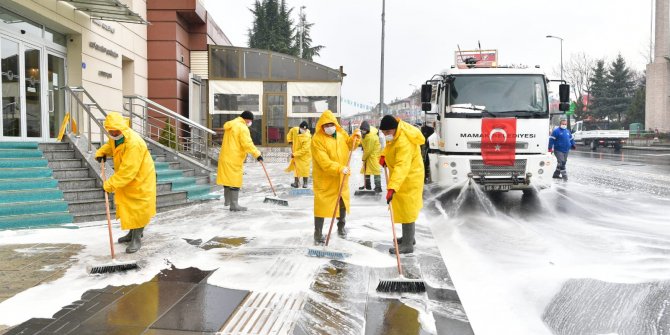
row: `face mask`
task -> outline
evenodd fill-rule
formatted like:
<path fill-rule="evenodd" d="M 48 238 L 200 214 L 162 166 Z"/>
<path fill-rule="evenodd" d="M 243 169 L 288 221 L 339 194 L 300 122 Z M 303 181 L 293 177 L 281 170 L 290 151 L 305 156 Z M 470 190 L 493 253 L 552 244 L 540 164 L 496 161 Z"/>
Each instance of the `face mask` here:
<path fill-rule="evenodd" d="M 303 128 L 299 128 L 299 132 L 300 134 L 304 134 L 305 133 L 305 129 Z"/>
<path fill-rule="evenodd" d="M 111 136 L 110 134 L 110 138 L 115 141 L 120 140 L 122 137 L 123 139 L 123 134 L 121 134 L 117 136 Z"/>
<path fill-rule="evenodd" d="M 566 129 L 567 127 L 567 125 L 560 125 L 561 130 L 562 129 Z"/>
<path fill-rule="evenodd" d="M 368 135 L 367 134 L 368 132 L 367 131 L 363 131 L 361 132 L 362 136 Z"/>
<path fill-rule="evenodd" d="M 336 131 L 336 126 L 330 126 L 332 127 L 327 127 L 324 129 L 325 133 L 329 135 L 333 135 Z"/>
<path fill-rule="evenodd" d="M 394 139 L 394 135 L 392 134 L 388 134 L 390 135 L 385 135 L 385 140 L 388 142 L 392 141 Z"/>
<path fill-rule="evenodd" d="M 252 123 L 252 121 L 248 121 L 247 123 L 246 121 L 246 125 L 249 127 L 251 127 Z"/>

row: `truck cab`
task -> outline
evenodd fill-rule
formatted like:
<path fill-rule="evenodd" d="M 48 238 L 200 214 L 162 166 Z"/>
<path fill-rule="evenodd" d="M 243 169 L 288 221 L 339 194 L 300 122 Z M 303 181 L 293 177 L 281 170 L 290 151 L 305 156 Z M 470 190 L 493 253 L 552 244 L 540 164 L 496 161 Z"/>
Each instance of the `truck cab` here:
<path fill-rule="evenodd" d="M 534 190 L 550 187 L 551 175 L 555 167 L 555 160 L 548 152 L 550 114 L 547 91 L 548 78 L 538 69 L 502 68 L 473 68 L 453 68 L 433 77 L 422 86 L 422 109 L 428 114 L 436 114 L 437 119 L 435 133 L 429 143 L 429 167 L 431 180 L 446 188 L 450 188 L 472 182 L 478 184 L 486 191 Z M 569 92 L 561 87 L 561 92 Z"/>

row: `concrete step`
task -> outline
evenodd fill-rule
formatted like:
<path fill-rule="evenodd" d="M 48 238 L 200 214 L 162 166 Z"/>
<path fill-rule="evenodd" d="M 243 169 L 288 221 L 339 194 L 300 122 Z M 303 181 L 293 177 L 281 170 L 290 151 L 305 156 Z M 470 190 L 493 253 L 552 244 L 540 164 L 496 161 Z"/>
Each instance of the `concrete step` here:
<path fill-rule="evenodd" d="M 82 178 L 89 178 L 89 169 L 85 167 L 81 167 L 79 168 L 69 168 L 53 169 L 52 176 L 57 179 L 61 179 Z"/>
<path fill-rule="evenodd" d="M 58 188 L 58 183 L 56 179 L 50 178 L 28 178 L 24 179 L 0 179 L 0 191 L 21 190 L 35 189 L 52 188 Z"/>
<path fill-rule="evenodd" d="M 196 184 L 202 185 L 203 184 L 209 184 L 209 177 L 207 176 L 195 176 Z"/>
<path fill-rule="evenodd" d="M 70 213 L 77 213 L 94 212 L 105 211 L 105 203 L 104 198 L 102 199 L 73 200 L 68 202 L 68 208 Z M 114 208 L 112 199 L 110 197 L 110 209 Z"/>
<path fill-rule="evenodd" d="M 45 167 L 34 167 L 32 168 L 6 168 L 0 169 L 0 179 L 11 179 L 13 180 L 23 178 L 46 178 L 52 176 L 52 169 Z"/>
<path fill-rule="evenodd" d="M 155 162 L 165 162 L 166 160 L 166 155 L 163 154 L 155 155 L 152 154 L 152 157 Z"/>
<path fill-rule="evenodd" d="M 54 159 L 70 159 L 75 158 L 75 151 L 73 150 L 55 150 L 51 151 L 44 151 L 42 156 L 49 160 Z"/>
<path fill-rule="evenodd" d="M 177 203 L 181 202 L 186 203 L 188 198 L 188 193 L 185 191 L 171 191 L 157 194 L 157 207 L 167 203 Z"/>
<path fill-rule="evenodd" d="M 168 181 L 171 179 L 179 178 L 183 176 L 182 171 L 178 170 L 156 170 L 158 182 L 159 181 Z"/>
<path fill-rule="evenodd" d="M 172 189 L 183 187 L 190 185 L 192 185 L 196 183 L 196 179 L 193 177 L 178 177 L 174 178 L 171 178 L 159 181 L 159 182 L 164 183 L 169 183 L 172 185 Z"/>
<path fill-rule="evenodd" d="M 63 199 L 63 195 L 62 191 L 56 188 L 46 188 L 42 189 L 15 190 L 9 191 L 0 191 L 0 203 L 15 203 L 20 202 L 43 201 Z"/>
<path fill-rule="evenodd" d="M 157 193 L 168 192 L 172 190 L 172 184 L 168 182 L 157 182 Z"/>
<path fill-rule="evenodd" d="M 30 159 L 22 158 L 5 158 L 0 160 L 0 168 L 17 168 L 40 167 L 48 167 L 48 161 L 44 158 L 28 158 Z"/>
<path fill-rule="evenodd" d="M 97 187 L 95 178 L 74 178 L 70 179 L 62 179 L 58 181 L 59 187 L 62 190 L 67 190 L 84 189 L 93 188 Z"/>
<path fill-rule="evenodd" d="M 21 203 L 10 203 L 0 204 L 0 217 L 15 215 L 23 215 L 56 212 L 64 212 L 68 211 L 68 204 L 62 200 L 51 200 L 49 201 L 45 201 Z"/>
<path fill-rule="evenodd" d="M 62 150 L 66 150 L 71 149 L 71 147 L 69 143 L 57 142 L 50 142 L 48 143 L 39 143 L 38 145 L 38 149 L 42 151 Z"/>
<path fill-rule="evenodd" d="M 103 209 L 103 211 L 98 211 L 79 213 L 74 213 L 73 215 L 75 223 L 87 222 L 98 221 L 102 221 L 106 220 L 106 213 Z M 157 213 L 165 212 L 171 210 L 182 208 L 191 204 L 191 203 L 185 201 L 169 202 L 159 202 L 157 205 Z M 110 213 L 111 220 L 115 220 L 115 210 L 111 208 Z"/>
<path fill-rule="evenodd" d="M 0 149 L 0 158 L 39 158 L 43 156 L 43 154 L 40 150 L 34 149 Z"/>
<path fill-rule="evenodd" d="M 189 200 L 193 199 L 195 197 L 201 197 L 210 193 L 211 189 L 209 185 L 203 185 L 191 184 L 191 185 L 175 188 L 173 187 L 174 190 L 185 191 L 187 191 Z"/>
<path fill-rule="evenodd" d="M 83 164 L 81 159 L 51 159 L 53 160 L 49 160 L 48 165 L 50 168 L 55 169 L 78 168 L 85 167 Z"/>
<path fill-rule="evenodd" d="M 172 169 L 174 170 L 179 169 L 180 163 L 178 162 L 169 162 L 162 161 L 158 162 L 154 162 L 156 170 L 161 170 Z"/>
<path fill-rule="evenodd" d="M 0 229 L 31 228 L 58 224 L 73 223 L 73 216 L 67 212 L 55 212 L 51 213 L 32 214 L 24 215 L 17 215 L 0 217 Z"/>
<path fill-rule="evenodd" d="M 64 190 L 63 193 L 64 198 L 66 201 L 89 200 L 100 199 L 104 199 L 104 191 L 100 188 L 86 188 L 84 189 L 78 189 Z"/>

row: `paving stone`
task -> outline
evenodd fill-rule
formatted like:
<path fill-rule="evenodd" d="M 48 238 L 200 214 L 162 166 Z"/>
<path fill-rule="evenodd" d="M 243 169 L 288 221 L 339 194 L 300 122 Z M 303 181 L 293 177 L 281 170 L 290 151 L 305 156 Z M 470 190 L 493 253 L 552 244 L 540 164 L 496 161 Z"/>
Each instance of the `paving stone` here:
<path fill-rule="evenodd" d="M 201 283 L 150 327 L 153 329 L 167 329 L 206 332 L 215 332 L 219 330 L 249 293 L 248 291 L 236 290 L 228 289 Z"/>

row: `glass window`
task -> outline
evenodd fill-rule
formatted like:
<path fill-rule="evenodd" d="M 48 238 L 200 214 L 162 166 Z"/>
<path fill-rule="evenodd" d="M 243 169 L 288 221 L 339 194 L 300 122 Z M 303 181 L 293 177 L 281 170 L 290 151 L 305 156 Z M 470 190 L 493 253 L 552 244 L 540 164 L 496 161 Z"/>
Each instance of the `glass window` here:
<path fill-rule="evenodd" d="M 237 111 L 241 112 L 246 110 L 254 112 L 259 112 L 259 95 L 249 94 L 214 94 L 214 111 Z"/>
<path fill-rule="evenodd" d="M 212 77 L 225 78 L 239 78 L 239 50 L 233 50 L 211 48 L 211 65 L 210 63 Z"/>
<path fill-rule="evenodd" d="M 321 113 L 326 110 L 330 109 L 333 113 L 337 113 L 337 96 L 292 96 L 292 114 L 309 113 Z"/>
<path fill-rule="evenodd" d="M 301 69 L 301 74 L 300 76 L 301 80 L 310 81 L 329 81 L 329 72 L 327 68 L 317 66 L 313 64 L 304 63 Z"/>
<path fill-rule="evenodd" d="M 454 80 L 451 86 L 451 109 L 458 108 L 463 110 L 457 112 L 480 113 L 482 109 L 495 113 L 506 113 L 513 115 L 536 113 L 548 113 L 548 107 L 546 96 L 544 77 L 540 75 L 472 75 L 468 76 L 454 76 Z"/>
<path fill-rule="evenodd" d="M 265 93 L 283 93 L 287 91 L 287 85 L 286 83 L 276 82 L 264 82 L 263 84 L 263 88 Z"/>
<path fill-rule="evenodd" d="M 42 25 L 38 24 L 8 10 L 4 8 L 0 7 L 0 19 L 4 23 L 20 32 L 22 29 L 28 35 L 39 38 L 43 38 L 42 33 Z"/>
<path fill-rule="evenodd" d="M 225 123 L 238 117 L 239 113 L 233 114 L 211 114 L 212 121 L 211 119 L 212 129 L 218 134 L 212 135 L 214 143 L 222 143 L 223 139 L 224 132 L 223 128 Z M 262 123 L 260 117 L 255 116 L 255 120 L 252 122 L 252 126 L 249 128 L 253 143 L 256 145 L 261 145 L 262 137 Z"/>
<path fill-rule="evenodd" d="M 272 71 L 271 78 L 277 80 L 298 80 L 298 64 L 295 59 L 279 56 L 273 55 L 271 58 L 271 65 Z"/>
<path fill-rule="evenodd" d="M 244 76 L 245 79 L 265 79 L 269 78 L 269 53 L 259 52 L 246 51 L 244 54 L 244 60 L 243 64 Z"/>
<path fill-rule="evenodd" d="M 62 46 L 66 46 L 66 37 L 65 35 L 52 30 L 48 28 L 45 28 L 45 39 L 49 41 L 53 42 Z"/>

